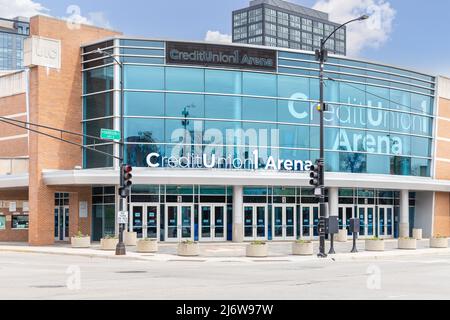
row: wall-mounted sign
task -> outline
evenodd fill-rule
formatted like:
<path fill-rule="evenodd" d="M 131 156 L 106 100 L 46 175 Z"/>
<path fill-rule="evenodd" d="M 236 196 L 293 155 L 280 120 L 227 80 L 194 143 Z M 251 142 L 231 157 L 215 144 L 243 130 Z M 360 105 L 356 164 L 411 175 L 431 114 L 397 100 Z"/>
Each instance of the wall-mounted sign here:
<path fill-rule="evenodd" d="M 40 66 L 57 69 L 61 69 L 61 41 L 37 36 L 32 36 L 26 39 L 25 38 L 24 49 L 24 65 L 28 67 Z"/>
<path fill-rule="evenodd" d="M 9 204 L 9 212 L 15 212 L 17 209 L 17 204 L 16 202 L 10 201 Z"/>
<path fill-rule="evenodd" d="M 243 47 L 222 45 L 210 44 L 203 44 L 176 42 L 166 42 L 166 62 L 169 64 L 178 64 L 208 66 L 225 66 L 242 69 L 251 69 L 272 71 L 276 71 L 277 66 L 276 51 L 268 49 L 262 49 Z"/>
<path fill-rule="evenodd" d="M 87 218 L 88 216 L 88 202 L 86 201 L 79 201 L 79 217 L 82 218 Z"/>

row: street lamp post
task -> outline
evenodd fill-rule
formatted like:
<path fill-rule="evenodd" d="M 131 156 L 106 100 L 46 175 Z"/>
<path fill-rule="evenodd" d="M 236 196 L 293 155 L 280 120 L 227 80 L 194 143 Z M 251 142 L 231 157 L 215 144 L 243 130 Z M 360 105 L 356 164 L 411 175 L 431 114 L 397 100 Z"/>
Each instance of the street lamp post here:
<path fill-rule="evenodd" d="M 119 178 L 120 184 L 123 180 L 123 172 L 122 168 L 124 163 L 124 104 L 124 68 L 123 63 L 119 61 L 116 57 L 109 53 L 102 50 L 103 49 L 98 48 L 96 52 L 106 57 L 112 58 L 120 67 L 120 120 L 120 133 L 119 156 L 119 168 L 120 176 Z M 119 225 L 119 241 L 116 247 L 115 255 L 126 255 L 126 249 L 125 245 L 123 241 L 123 234 L 125 225 L 121 222 Z M 126 197 L 121 197 L 119 201 L 119 212 L 124 210 L 125 206 L 124 202 L 126 201 Z"/>
<path fill-rule="evenodd" d="M 369 15 L 364 15 L 356 19 L 351 20 L 339 26 L 325 39 L 321 39 L 320 50 L 316 50 L 316 58 L 320 63 L 319 75 L 320 89 L 320 102 L 318 110 L 320 114 L 320 152 L 318 164 L 321 167 L 319 171 L 319 184 L 318 189 L 320 190 L 319 201 L 320 208 L 319 209 L 319 233 L 320 239 L 318 257 L 326 257 L 325 248 L 325 181 L 324 177 L 325 169 L 324 142 L 324 113 L 325 109 L 324 96 L 324 64 L 327 58 L 327 51 L 325 47 L 326 42 L 340 29 L 353 22 L 365 20 L 369 18 Z"/>

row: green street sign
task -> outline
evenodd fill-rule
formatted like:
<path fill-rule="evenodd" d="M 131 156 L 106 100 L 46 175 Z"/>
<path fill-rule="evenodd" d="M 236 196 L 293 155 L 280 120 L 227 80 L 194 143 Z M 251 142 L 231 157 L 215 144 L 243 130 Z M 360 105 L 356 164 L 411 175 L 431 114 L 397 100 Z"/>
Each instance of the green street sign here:
<path fill-rule="evenodd" d="M 101 139 L 112 140 L 119 140 L 121 139 L 121 135 L 120 131 L 116 130 L 106 129 L 101 128 Z"/>

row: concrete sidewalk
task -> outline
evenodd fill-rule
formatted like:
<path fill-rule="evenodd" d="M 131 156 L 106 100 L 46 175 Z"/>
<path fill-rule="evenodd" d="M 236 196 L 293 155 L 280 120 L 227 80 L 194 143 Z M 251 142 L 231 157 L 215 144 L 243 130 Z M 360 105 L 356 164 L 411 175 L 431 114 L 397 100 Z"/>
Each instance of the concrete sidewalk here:
<path fill-rule="evenodd" d="M 0 243 L 0 252 L 14 252 L 47 254 L 81 256 L 95 258 L 118 259 L 127 259 L 149 261 L 164 261 L 168 262 L 172 261 L 199 262 L 298 262 L 315 260 L 319 259 L 316 255 L 310 256 L 295 256 L 291 254 L 291 242 L 269 242 L 269 256 L 266 258 L 251 258 L 245 257 L 245 250 L 246 244 L 238 243 L 200 243 L 200 255 L 196 257 L 181 257 L 176 254 L 176 244 L 160 243 L 158 253 L 136 253 L 136 247 L 127 247 L 127 256 L 115 256 L 114 251 L 106 251 L 100 250 L 100 245 L 97 243 L 92 244 L 91 248 L 83 249 L 71 248 L 69 244 L 58 244 L 51 246 L 32 246 L 22 243 Z M 401 250 L 397 249 L 397 240 L 385 240 L 386 251 L 382 252 L 372 252 L 364 251 L 364 239 L 357 242 L 358 253 L 350 253 L 352 246 L 352 242 L 340 243 L 335 243 L 335 250 L 337 254 L 329 255 L 327 259 L 335 261 L 388 259 L 406 256 L 414 256 L 444 254 L 450 254 L 450 249 L 432 249 L 428 247 L 429 243 L 427 239 L 418 241 L 418 250 Z M 315 253 L 317 253 L 319 247 L 318 242 L 314 242 Z M 329 244 L 327 241 L 327 252 L 329 248 Z"/>

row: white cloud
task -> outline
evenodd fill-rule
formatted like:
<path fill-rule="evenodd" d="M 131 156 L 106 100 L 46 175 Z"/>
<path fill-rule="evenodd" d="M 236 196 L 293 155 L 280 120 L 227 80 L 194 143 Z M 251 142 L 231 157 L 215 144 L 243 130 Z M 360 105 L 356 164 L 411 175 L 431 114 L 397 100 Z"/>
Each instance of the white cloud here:
<path fill-rule="evenodd" d="M 232 36 L 227 34 L 223 34 L 218 31 L 209 31 L 211 30 L 207 31 L 205 38 L 205 41 L 216 42 L 232 43 Z"/>
<path fill-rule="evenodd" d="M 361 50 L 368 47 L 373 48 L 378 48 L 388 41 L 393 28 L 393 22 L 395 18 L 396 12 L 388 1 L 382 0 L 319 0 L 312 8 L 329 13 L 331 21 L 342 23 L 358 17 L 364 14 L 369 14 L 370 18 L 365 21 L 353 23 L 347 26 L 347 54 L 351 56 L 357 56 Z"/>
<path fill-rule="evenodd" d="M 81 24 L 94 25 L 98 27 L 108 28 L 110 29 L 112 28 L 111 24 L 106 17 L 104 13 L 100 11 L 98 12 L 88 12 L 86 16 L 82 15 L 82 9 L 77 5 L 71 5 L 67 7 L 66 12 L 69 15 L 61 18 L 67 20 L 67 24 L 70 29 L 78 29 Z"/>
<path fill-rule="evenodd" d="M 39 3 L 31 0 L 0 0 L 0 17 L 8 18 L 10 19 L 19 16 L 29 17 L 40 14 L 46 14 L 49 10 L 43 6 Z"/>

